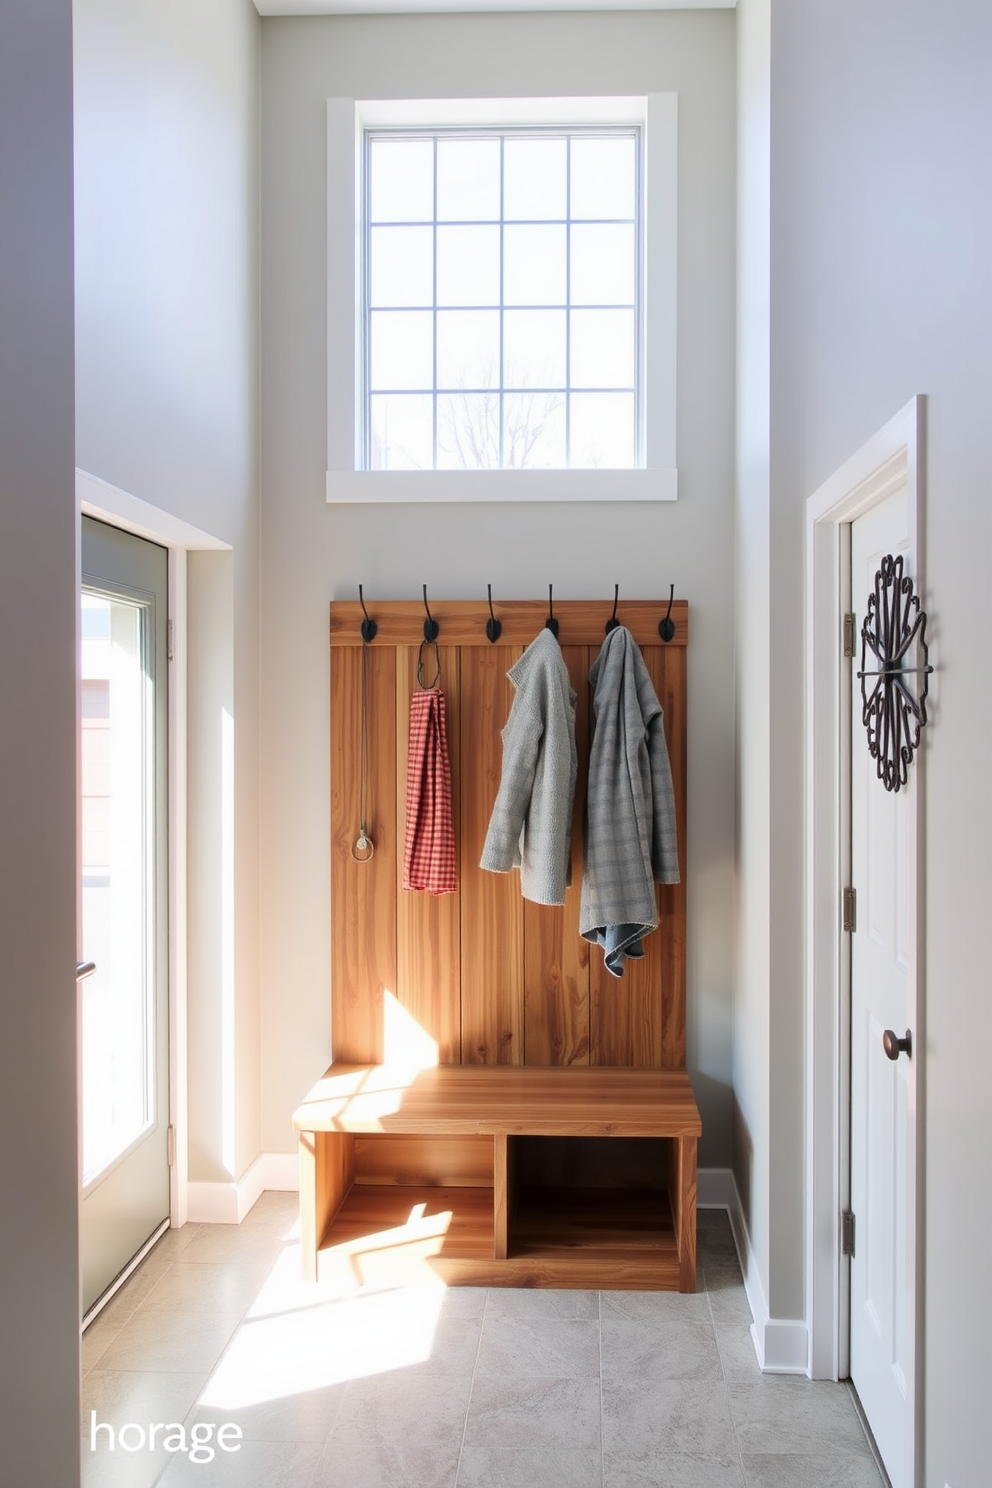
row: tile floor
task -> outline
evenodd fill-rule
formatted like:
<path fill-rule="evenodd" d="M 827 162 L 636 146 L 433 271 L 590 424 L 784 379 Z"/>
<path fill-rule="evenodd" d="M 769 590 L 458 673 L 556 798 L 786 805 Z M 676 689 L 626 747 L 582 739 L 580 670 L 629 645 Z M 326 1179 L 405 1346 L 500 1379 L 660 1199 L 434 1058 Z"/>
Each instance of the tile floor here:
<path fill-rule="evenodd" d="M 699 1291 L 694 1294 L 443 1288 L 426 1275 L 391 1291 L 304 1285 L 298 1278 L 295 1195 L 265 1193 L 241 1226 L 191 1225 L 169 1232 L 84 1335 L 82 1453 L 84 1488 L 420 1488 L 880 1488 L 882 1481 L 846 1386 L 759 1374 L 748 1329 L 750 1317 L 726 1214 L 699 1212 Z M 165 1429 L 151 1451 L 137 1442 L 151 1423 L 182 1423 L 186 1443 L 201 1439 L 200 1462 L 165 1446 Z M 244 1436 L 236 1452 L 219 1452 L 205 1427 L 238 1424 Z M 92 1412 L 115 1431 L 113 1452 L 105 1429 L 91 1442 Z M 130 1425 L 124 1450 L 115 1433 Z"/>

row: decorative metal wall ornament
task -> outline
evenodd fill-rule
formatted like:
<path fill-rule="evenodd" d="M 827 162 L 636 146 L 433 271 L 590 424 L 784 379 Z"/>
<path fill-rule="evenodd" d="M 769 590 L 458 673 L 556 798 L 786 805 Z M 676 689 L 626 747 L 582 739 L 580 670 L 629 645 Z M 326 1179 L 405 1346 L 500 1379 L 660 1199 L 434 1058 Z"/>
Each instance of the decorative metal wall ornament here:
<path fill-rule="evenodd" d="M 904 559 L 901 555 L 884 557 L 875 577 L 874 591 L 869 597 L 861 634 L 862 644 L 861 671 L 862 721 L 867 732 L 870 757 L 876 760 L 878 777 L 888 791 L 896 792 L 907 782 L 909 766 L 918 747 L 921 731 L 927 722 L 928 675 L 935 669 L 929 664 L 926 637 L 926 614 L 922 609 L 911 578 L 904 574 Z M 872 671 L 867 668 L 869 650 L 879 665 Z M 916 677 L 923 679 L 915 688 L 910 679 Z"/>

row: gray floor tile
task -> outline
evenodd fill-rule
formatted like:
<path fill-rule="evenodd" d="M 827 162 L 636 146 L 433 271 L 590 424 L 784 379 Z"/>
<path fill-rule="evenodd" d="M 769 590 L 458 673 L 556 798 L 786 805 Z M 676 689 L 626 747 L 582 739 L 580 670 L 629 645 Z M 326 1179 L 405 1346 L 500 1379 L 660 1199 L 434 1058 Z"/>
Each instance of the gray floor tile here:
<path fill-rule="evenodd" d="M 124 1324 L 132 1314 L 121 1312 L 114 1312 L 104 1309 L 87 1328 L 82 1336 L 82 1372 L 84 1377 L 100 1363 L 108 1347 L 118 1336 Z"/>
<path fill-rule="evenodd" d="M 314 1477 L 314 1488 L 454 1488 L 470 1387 L 469 1378 L 448 1378 L 439 1389 L 437 1379 L 389 1375 L 376 1379 L 350 1383 L 346 1389 L 336 1421 L 320 1457 Z"/>
<path fill-rule="evenodd" d="M 338 1441 L 332 1437 L 322 1450 L 308 1488 L 454 1488 L 458 1461 L 458 1441 L 429 1442 L 420 1438 L 396 1435 L 369 1441 Z"/>
<path fill-rule="evenodd" d="M 772 1376 L 761 1375 L 754 1341 L 749 1324 L 732 1324 L 725 1327 L 716 1327 L 716 1338 L 725 1377 L 729 1385 L 759 1385 L 770 1380 Z"/>
<path fill-rule="evenodd" d="M 757 1385 L 731 1385 L 730 1390 L 731 1407 L 742 1454 L 767 1455 L 777 1453 L 870 1456 L 870 1449 L 849 1391 L 845 1385 L 828 1382 L 811 1382 L 801 1378 L 765 1376 Z"/>
<path fill-rule="evenodd" d="M 723 1370 L 712 1323 L 673 1317 L 656 1323 L 606 1318 L 602 1324 L 602 1372 L 604 1380 L 648 1380 L 671 1379 L 723 1381 Z"/>
<path fill-rule="evenodd" d="M 128 1320 L 102 1354 L 101 1365 L 104 1369 L 186 1373 L 207 1372 L 212 1368 L 237 1327 L 239 1316 L 149 1312 L 139 1311 Z"/>
<path fill-rule="evenodd" d="M 671 1319 L 682 1319 L 708 1323 L 712 1320 L 709 1301 L 704 1290 L 700 1289 L 696 1293 L 605 1291 L 600 1294 L 600 1315 L 603 1322 L 610 1318 L 644 1322 L 661 1327 Z"/>
<path fill-rule="evenodd" d="M 659 1380 L 645 1383 L 603 1380 L 603 1440 L 604 1458 L 625 1452 L 636 1458 L 654 1458 L 674 1453 L 733 1459 L 737 1449 L 727 1390 L 722 1381 Z"/>
<path fill-rule="evenodd" d="M 883 1488 L 883 1480 L 872 1459 L 859 1457 L 836 1457 L 821 1455 L 779 1453 L 766 1455 L 745 1454 L 743 1458 L 746 1488 Z"/>
<path fill-rule="evenodd" d="M 435 1325 L 429 1353 L 425 1359 L 403 1367 L 406 1374 L 432 1376 L 463 1376 L 470 1379 L 475 1368 L 483 1327 L 483 1319 L 476 1317 L 442 1316 Z"/>
<path fill-rule="evenodd" d="M 84 1379 L 82 1391 L 81 1434 L 85 1451 L 96 1456 L 107 1456 L 112 1448 L 107 1431 L 94 1430 L 93 1413 L 98 1421 L 114 1428 L 114 1452 L 117 1456 L 116 1432 L 123 1423 L 142 1423 L 146 1429 L 150 1422 L 182 1422 L 193 1406 L 207 1376 L 202 1371 L 193 1373 L 113 1370 L 97 1367 Z"/>
<path fill-rule="evenodd" d="M 440 1299 L 439 1314 L 443 1317 L 482 1318 L 486 1310 L 488 1294 L 487 1288 L 463 1287 L 452 1287 L 444 1290 Z"/>
<path fill-rule="evenodd" d="M 718 1458 L 667 1452 L 660 1456 L 636 1457 L 624 1452 L 611 1452 L 604 1455 L 604 1488 L 746 1488 L 738 1456 Z"/>
<path fill-rule="evenodd" d="M 726 1215 L 702 1211 L 699 1224 L 699 1291 L 695 1294 L 413 1287 L 338 1298 L 300 1282 L 295 1242 L 296 1196 L 268 1193 L 240 1226 L 192 1225 L 169 1233 L 84 1336 L 83 1488 L 356 1488 L 457 1488 L 492 1488 L 879 1488 L 880 1478 L 846 1388 L 760 1374 L 750 1333 L 751 1318 Z M 110 1424 L 182 1421 L 185 1428 L 230 1420 L 244 1432 L 237 1452 L 199 1463 L 157 1450 L 88 1452 L 89 1410 Z"/>
<path fill-rule="evenodd" d="M 602 1463 L 598 1450 L 577 1451 L 573 1449 L 560 1449 L 552 1453 L 542 1449 L 523 1450 L 513 1446 L 484 1448 L 467 1444 L 462 1454 L 457 1480 L 457 1488 L 603 1488 Z"/>
<path fill-rule="evenodd" d="M 285 1246 L 290 1243 L 277 1229 L 268 1225 L 247 1226 L 243 1225 L 203 1224 L 179 1256 L 173 1258 L 188 1263 L 226 1263 L 244 1260 L 274 1263 Z"/>
<path fill-rule="evenodd" d="M 181 1227 L 167 1230 L 155 1245 L 148 1258 L 152 1261 L 171 1261 L 177 1258 L 199 1234 L 201 1225 L 191 1222 Z"/>
<path fill-rule="evenodd" d="M 598 1320 L 600 1313 L 600 1294 L 596 1291 L 570 1290 L 554 1290 L 535 1288 L 491 1288 L 486 1314 L 487 1320 L 514 1318 L 529 1319 Z"/>
<path fill-rule="evenodd" d="M 191 1461 L 188 1455 L 175 1454 L 161 1478 L 161 1488 L 240 1488 L 308 1488 L 322 1449 L 317 1443 L 245 1441 L 234 1451 L 217 1450 L 212 1461 Z"/>
<path fill-rule="evenodd" d="M 243 1220 L 241 1227 L 253 1228 L 263 1226 L 273 1227 L 288 1233 L 294 1230 L 299 1221 L 299 1196 L 296 1192 L 273 1191 L 264 1191 Z"/>
<path fill-rule="evenodd" d="M 707 1295 L 713 1319 L 717 1326 L 750 1326 L 753 1319 L 739 1268 L 736 1262 L 720 1261 L 704 1264 L 701 1269 L 701 1285 Z"/>
<path fill-rule="evenodd" d="M 187 1425 L 201 1420 L 220 1424 L 228 1420 L 239 1426 L 246 1441 L 301 1441 L 323 1443 L 335 1424 L 346 1387 L 341 1384 L 227 1409 L 214 1406 L 196 1405 L 188 1414 Z"/>
<path fill-rule="evenodd" d="M 193 1263 L 180 1260 L 169 1265 L 146 1294 L 141 1303 L 142 1311 L 217 1313 L 242 1315 L 254 1300 L 269 1270 L 267 1260 L 261 1259 L 256 1262 Z"/>
<path fill-rule="evenodd" d="M 599 1451 L 601 1434 L 601 1400 L 599 1379 L 566 1379 L 517 1378 L 511 1375 L 501 1378 L 475 1378 L 465 1432 L 465 1448 L 501 1450 L 510 1444 L 522 1451 L 555 1453 L 561 1450 Z"/>
<path fill-rule="evenodd" d="M 729 1217 L 725 1210 L 712 1210 L 698 1209 L 697 1214 L 697 1246 L 698 1250 L 721 1251 L 736 1256 L 736 1248 Z"/>
<path fill-rule="evenodd" d="M 106 1320 L 116 1319 L 122 1322 L 134 1313 L 172 1264 L 170 1259 L 159 1256 L 157 1250 L 147 1258 L 108 1301 L 97 1316 Z"/>
<path fill-rule="evenodd" d="M 534 1376 L 555 1378 L 576 1377 L 598 1377 L 600 1372 L 600 1337 L 598 1321 L 566 1319 L 492 1318 L 486 1313 L 478 1356 L 477 1373 L 479 1377 Z"/>

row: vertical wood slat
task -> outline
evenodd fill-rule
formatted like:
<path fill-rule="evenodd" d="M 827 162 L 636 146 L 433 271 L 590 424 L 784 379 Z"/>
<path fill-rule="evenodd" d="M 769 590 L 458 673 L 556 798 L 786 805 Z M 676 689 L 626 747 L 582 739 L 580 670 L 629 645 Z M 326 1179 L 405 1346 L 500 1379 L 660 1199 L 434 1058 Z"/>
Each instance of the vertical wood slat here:
<path fill-rule="evenodd" d="M 655 886 L 660 925 L 644 939 L 644 959 L 626 962 L 623 978 L 616 978 L 606 971 L 601 948 L 593 947 L 590 974 L 592 1064 L 643 1067 L 683 1067 L 685 1060 L 685 897 L 686 729 L 684 693 L 686 648 L 660 645 L 642 647 L 642 654 L 663 709 L 675 794 L 681 882 L 678 886 Z"/>
<path fill-rule="evenodd" d="M 351 854 L 359 831 L 361 739 L 361 649 L 334 651 L 331 672 L 331 912 L 332 1034 L 333 1056 L 339 1062 L 376 1063 L 383 1059 L 383 994 L 396 987 L 396 876 L 395 649 L 368 647 L 368 800 L 374 855 L 367 863 L 356 863 Z"/>
<path fill-rule="evenodd" d="M 658 890 L 660 919 L 657 935 L 661 956 L 662 1018 L 660 1065 L 669 1068 L 684 1068 L 686 1059 L 686 885 L 687 871 L 687 728 L 686 705 L 687 652 L 685 647 L 658 647 L 651 650 L 647 659 L 655 687 L 664 712 L 667 742 L 675 792 L 680 884 L 660 886 Z"/>
<path fill-rule="evenodd" d="M 582 821 L 586 787 L 589 734 L 589 670 L 592 656 L 588 647 L 562 647 L 562 652 L 576 696 L 576 738 L 578 765 L 571 843 L 571 882 L 563 908 L 523 903 L 525 1015 L 525 1063 L 543 1066 L 590 1063 L 589 967 L 591 947 L 579 934 L 579 912 L 582 866 Z"/>
<path fill-rule="evenodd" d="M 461 823 L 461 1062 L 468 1064 L 518 1064 L 524 1060 L 523 960 L 523 916 L 518 874 L 513 871 L 504 875 L 481 870 L 478 866 L 501 774 L 502 756 L 501 733 L 512 703 L 512 688 L 505 674 L 521 654 L 519 648 L 496 645 L 472 652 L 470 664 L 462 667 L 460 735 Z"/>
<path fill-rule="evenodd" d="M 396 649 L 396 683 L 397 963 L 396 998 L 423 1032 L 436 1043 L 439 1063 L 460 1063 L 461 1036 L 460 983 L 461 891 L 441 896 L 402 888 L 407 778 L 409 709 L 411 696 L 417 689 L 418 646 Z M 452 808 L 456 847 L 459 886 L 464 866 L 460 843 L 460 709 L 459 686 L 460 653 L 457 647 L 438 646 L 441 668 L 440 685 L 445 696 L 448 746 L 452 773 Z M 429 668 L 428 682 L 433 672 L 433 654 L 424 661 Z"/>

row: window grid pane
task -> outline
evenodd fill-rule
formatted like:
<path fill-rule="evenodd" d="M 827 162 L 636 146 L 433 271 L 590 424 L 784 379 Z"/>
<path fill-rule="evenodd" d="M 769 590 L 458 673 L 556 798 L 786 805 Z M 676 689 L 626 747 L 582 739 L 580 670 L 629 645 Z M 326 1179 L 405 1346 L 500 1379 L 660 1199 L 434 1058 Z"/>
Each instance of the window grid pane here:
<path fill-rule="evenodd" d="M 363 395 L 365 468 L 380 468 L 384 453 L 380 415 L 373 416 L 373 393 L 380 412 L 389 406 L 382 397 L 405 394 L 422 419 L 429 405 L 431 427 L 415 438 L 420 449 L 427 439 L 434 468 L 571 468 L 596 467 L 607 450 L 626 468 L 637 464 L 641 446 L 639 385 L 641 365 L 639 199 L 639 130 L 621 127 L 615 130 L 473 131 L 430 133 L 368 131 L 366 135 L 365 168 Z M 372 184 L 374 145 L 389 141 L 417 142 L 431 151 L 433 219 L 391 220 Z M 507 217 L 507 140 L 513 141 L 517 173 L 529 142 L 537 142 L 549 160 L 548 144 L 564 145 L 564 216 Z M 478 172 L 470 179 L 466 213 L 461 216 L 449 190 L 439 241 L 439 145 L 470 140 L 498 144 L 499 217 L 482 215 Z M 432 303 L 398 304 L 395 292 L 377 302 L 372 284 L 394 284 L 412 269 L 395 265 L 388 280 L 372 261 L 376 245 L 405 241 L 381 229 L 414 228 L 431 235 Z M 409 313 L 417 308 L 431 323 L 432 386 L 426 387 L 409 365 L 412 347 L 393 337 L 404 386 L 387 385 L 380 351 L 378 372 L 371 342 L 383 345 L 383 315 L 397 316 L 396 329 L 416 326 Z M 573 167 L 591 159 L 606 182 L 601 162 L 612 157 L 623 161 L 623 204 L 631 198 L 635 216 L 615 216 L 622 183 L 603 184 L 609 209 L 591 216 L 598 197 L 585 181 L 581 197 L 582 216 L 573 217 Z M 551 328 L 561 315 L 564 332 L 564 358 L 519 338 L 531 312 Z M 605 427 L 601 437 L 582 426 L 588 415 L 605 416 L 620 393 L 632 419 L 629 436 Z M 498 324 L 498 350 L 493 354 L 489 330 L 484 331 L 475 357 L 465 335 L 475 324 L 482 333 L 491 316 Z M 516 367 L 507 365 L 507 312 L 516 313 Z M 564 274 L 554 266 L 556 227 L 563 233 Z M 581 381 L 575 386 L 573 360 L 580 328 Z M 618 314 L 632 326 L 632 334 L 618 335 Z M 371 204 L 376 198 L 380 205 L 373 233 Z M 607 333 L 601 349 L 595 342 L 598 325 Z M 583 433 L 581 444 L 573 439 L 573 420 Z M 508 254 L 512 251 L 513 282 L 507 280 Z M 627 250 L 616 247 L 633 240 L 633 266 Z M 573 228 L 592 228 L 573 242 Z M 412 399 L 415 385 L 426 393 Z"/>

